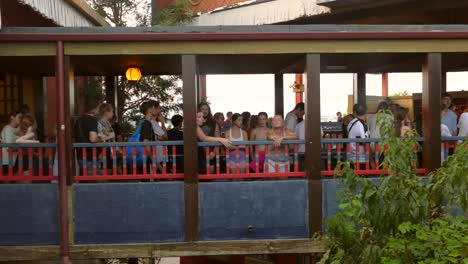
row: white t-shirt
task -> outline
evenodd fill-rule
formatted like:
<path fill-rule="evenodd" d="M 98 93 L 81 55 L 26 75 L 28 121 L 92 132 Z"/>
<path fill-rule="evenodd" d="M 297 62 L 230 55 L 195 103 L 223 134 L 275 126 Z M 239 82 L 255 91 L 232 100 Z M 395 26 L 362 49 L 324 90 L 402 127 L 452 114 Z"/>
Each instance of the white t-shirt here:
<path fill-rule="evenodd" d="M 468 112 L 464 112 L 466 113 L 462 113 L 459 119 L 458 128 L 459 128 L 459 132 L 458 136 L 464 136 L 464 137 L 468 136 Z"/>
<path fill-rule="evenodd" d="M 356 118 L 354 118 L 348 125 L 347 130 L 348 128 L 348 138 L 360 138 L 362 139 L 369 138 L 370 134 L 368 130 L 366 132 L 366 130 L 363 124 Z M 350 152 L 348 156 L 348 160 L 354 161 L 365 162 L 366 160 L 365 149 L 364 145 L 360 145 L 359 152 L 356 151 L 356 143 L 350 143 Z"/>
<path fill-rule="evenodd" d="M 444 137 L 451 137 L 452 135 L 448 126 L 444 124 L 441 124 L 441 136 Z M 441 146 L 441 161 L 442 163 L 445 159 L 444 143 L 442 143 Z"/>
<path fill-rule="evenodd" d="M 17 137 L 16 133 L 16 129 L 11 126 L 12 125 L 7 124 L 3 129 L 1 132 L 1 141 L 6 144 L 9 143 L 15 143 L 18 137 Z M 2 165 L 7 165 L 9 164 L 8 153 L 8 148 L 2 148 L 2 155 L 3 155 L 2 159 L 3 163 Z M 12 163 L 14 164 L 16 160 L 16 155 L 17 155 L 14 151 L 13 154 L 13 158 Z"/>
<path fill-rule="evenodd" d="M 156 137 L 155 141 L 160 141 L 156 138 L 165 134 L 165 132 L 161 127 L 157 121 L 153 120 L 152 120 L 150 121 L 153 129 L 153 131 L 156 136 L 155 139 Z M 164 157 L 163 152 L 163 148 L 166 149 L 166 147 L 161 146 L 157 146 L 156 149 L 157 153 L 156 157 L 157 156 L 158 167 L 160 167 L 159 162 L 162 162 L 166 160 Z M 167 150 L 166 153 L 167 155 Z"/>
<path fill-rule="evenodd" d="M 295 130 L 297 123 L 297 117 L 294 113 L 293 110 L 286 115 L 285 120 L 286 128 L 290 130 L 291 131 L 295 131 Z"/>
<path fill-rule="evenodd" d="M 306 122 L 302 121 L 296 125 L 295 134 L 298 136 L 299 140 L 305 140 L 305 123 Z M 305 144 L 300 144 L 298 149 L 298 153 L 305 153 Z M 320 127 L 321 131 L 321 135 L 323 136 L 323 131 L 322 127 Z"/>

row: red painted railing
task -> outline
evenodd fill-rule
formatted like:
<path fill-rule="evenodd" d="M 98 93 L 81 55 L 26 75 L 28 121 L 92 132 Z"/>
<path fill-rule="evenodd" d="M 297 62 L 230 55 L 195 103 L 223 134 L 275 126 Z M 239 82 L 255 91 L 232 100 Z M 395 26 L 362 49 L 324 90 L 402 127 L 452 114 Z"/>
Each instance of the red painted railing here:
<path fill-rule="evenodd" d="M 49 181 L 57 180 L 56 174 L 56 168 L 53 167 L 57 165 L 56 158 L 56 144 L 27 143 L 29 144 L 0 144 L 0 163 L 3 167 L 0 171 L 0 181 L 7 182 L 26 182 Z"/>
<path fill-rule="evenodd" d="M 178 180 L 184 179 L 183 148 L 183 141 L 167 141 L 165 142 L 128 143 L 111 143 L 93 144 L 75 143 L 75 181 L 79 181 Z M 236 142 L 234 148 L 228 149 L 218 143 L 199 143 L 199 180 L 208 180 L 269 179 L 267 178 L 283 179 L 305 177 L 305 156 L 302 152 L 304 141 L 296 140 L 294 141 L 285 141 L 283 145 L 275 147 L 272 141 Z M 52 181 L 56 180 L 56 144 L 0 144 L 3 155 L 0 155 L 1 164 L 5 164 L 0 172 L 0 182 L 21 182 Z M 380 151 L 383 147 L 377 139 L 348 139 L 336 138 L 332 137 L 322 139 L 321 168 L 321 176 L 330 177 L 334 175 L 337 164 L 341 161 L 349 160 L 353 162 L 357 174 L 365 176 L 376 175 L 385 175 L 389 173 L 380 166 L 382 159 Z M 458 146 L 460 138 L 443 138 L 442 159 L 448 157 Z M 414 151 L 417 158 L 414 165 L 418 174 L 423 174 L 427 171 L 422 166 L 420 145 L 415 145 Z M 353 149 L 360 155 L 353 155 Z M 420 137 L 417 141 L 424 141 Z M 139 159 L 147 162 L 138 162 Z"/>

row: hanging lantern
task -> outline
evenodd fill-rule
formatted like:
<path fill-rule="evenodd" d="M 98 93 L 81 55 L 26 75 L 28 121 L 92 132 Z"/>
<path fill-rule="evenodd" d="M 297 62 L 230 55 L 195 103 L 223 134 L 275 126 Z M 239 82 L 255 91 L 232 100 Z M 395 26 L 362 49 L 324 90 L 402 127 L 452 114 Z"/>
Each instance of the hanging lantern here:
<path fill-rule="evenodd" d="M 129 67 L 126 72 L 126 77 L 129 82 L 136 82 L 140 80 L 142 76 L 140 69 L 137 67 Z"/>

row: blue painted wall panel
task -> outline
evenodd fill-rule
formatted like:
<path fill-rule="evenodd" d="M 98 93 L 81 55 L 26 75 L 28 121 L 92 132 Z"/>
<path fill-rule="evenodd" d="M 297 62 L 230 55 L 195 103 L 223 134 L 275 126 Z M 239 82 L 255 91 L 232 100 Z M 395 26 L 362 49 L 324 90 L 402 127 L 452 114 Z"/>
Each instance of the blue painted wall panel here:
<path fill-rule="evenodd" d="M 146 183 L 78 184 L 74 185 L 74 210 L 75 232 L 75 243 L 80 244 L 123 243 L 151 243 L 184 241 L 184 187 L 182 182 L 160 182 Z"/>
<path fill-rule="evenodd" d="M 200 183 L 199 189 L 200 205 L 200 240 L 266 239 L 297 238 L 304 238 L 308 237 L 307 216 L 307 182 L 303 180 L 290 180 L 286 181 L 263 181 L 241 182 L 218 182 Z"/>
<path fill-rule="evenodd" d="M 59 237 L 58 230 L 58 210 L 57 193 L 58 189 L 56 184 L 0 184 L 0 246 L 57 245 Z"/>

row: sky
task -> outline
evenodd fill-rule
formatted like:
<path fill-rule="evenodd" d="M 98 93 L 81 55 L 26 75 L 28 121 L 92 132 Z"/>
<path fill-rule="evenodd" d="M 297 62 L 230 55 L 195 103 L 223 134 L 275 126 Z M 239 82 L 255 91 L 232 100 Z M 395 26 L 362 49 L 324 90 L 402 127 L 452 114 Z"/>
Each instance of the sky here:
<path fill-rule="evenodd" d="M 261 111 L 267 112 L 269 116 L 273 114 L 274 110 L 274 75 L 268 74 L 261 75 L 207 75 L 207 96 L 213 112 L 221 112 L 226 113 L 227 111 L 238 112 L 248 111 L 255 114 Z M 321 116 L 334 116 L 338 110 L 343 113 L 347 113 L 348 101 L 347 96 L 353 94 L 353 78 L 352 74 L 321 74 Z M 389 95 L 406 91 L 410 94 L 422 92 L 422 73 L 389 73 Z M 455 91 L 468 90 L 468 72 L 447 73 L 447 91 Z M 294 81 L 295 77 L 292 73 L 284 75 L 284 107 L 285 113 L 293 109 L 295 102 L 295 95 L 289 87 Z M 380 74 L 366 74 L 366 94 L 381 96 L 381 80 L 382 78 Z"/>

